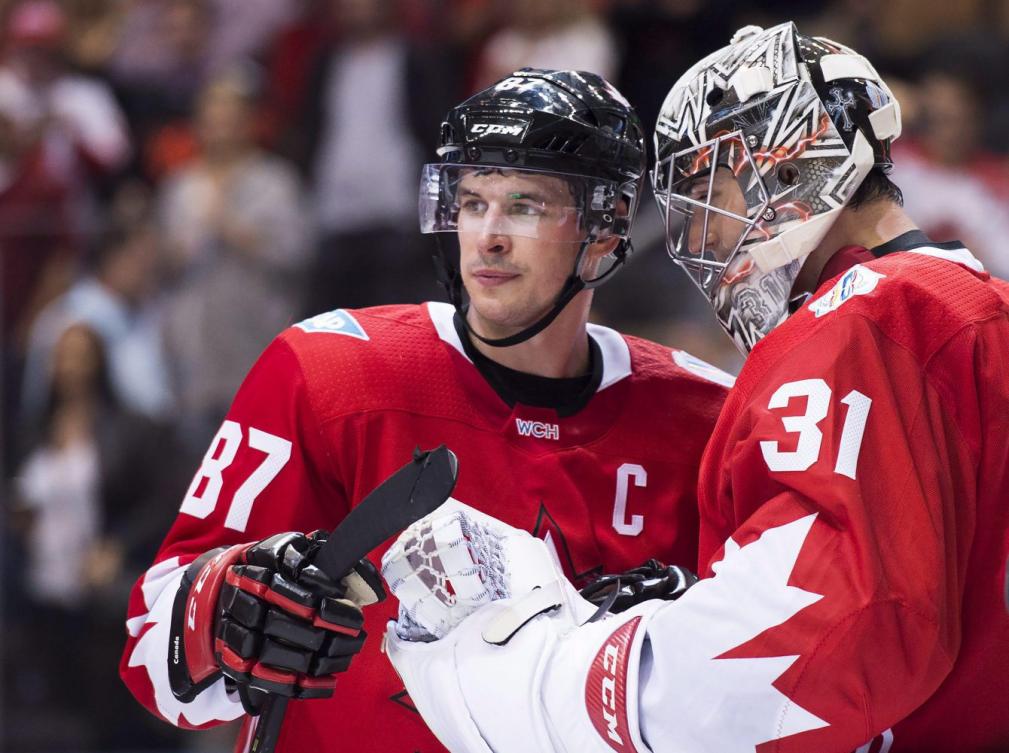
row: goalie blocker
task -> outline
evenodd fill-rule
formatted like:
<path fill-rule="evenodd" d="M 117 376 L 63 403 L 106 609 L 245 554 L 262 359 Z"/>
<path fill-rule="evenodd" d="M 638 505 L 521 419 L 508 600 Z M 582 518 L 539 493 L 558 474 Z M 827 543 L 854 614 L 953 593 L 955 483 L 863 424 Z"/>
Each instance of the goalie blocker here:
<path fill-rule="evenodd" d="M 380 578 L 368 560 L 361 560 L 341 582 L 333 581 L 312 562 L 327 537 L 322 531 L 311 534 L 281 533 L 258 542 L 211 550 L 192 562 L 183 577 L 174 602 L 169 651 L 169 679 L 174 696 L 187 703 L 224 675 L 237 691 L 247 713 L 258 714 L 268 693 L 301 699 L 329 697 L 333 693 L 337 674 L 346 670 L 365 640 L 361 607 L 384 599 Z"/>

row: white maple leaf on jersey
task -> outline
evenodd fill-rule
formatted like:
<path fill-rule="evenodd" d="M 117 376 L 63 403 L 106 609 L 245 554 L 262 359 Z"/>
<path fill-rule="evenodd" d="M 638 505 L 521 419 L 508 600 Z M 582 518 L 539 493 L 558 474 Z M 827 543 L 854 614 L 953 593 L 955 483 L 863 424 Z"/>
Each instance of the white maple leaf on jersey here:
<path fill-rule="evenodd" d="M 653 622 L 648 631 L 663 638 L 651 641 L 654 666 L 675 667 L 658 687 L 647 687 L 642 696 L 643 704 L 660 709 L 660 697 L 678 699 L 677 741 L 694 750 L 716 750 L 722 753 L 751 753 L 759 744 L 829 725 L 795 703 L 771 684 L 798 659 L 798 655 L 751 658 L 717 658 L 773 627 L 782 624 L 804 608 L 818 601 L 823 596 L 787 584 L 798 555 L 816 517 L 815 513 L 788 524 L 766 530 L 757 540 L 743 547 L 728 539 L 723 559 L 713 566 L 715 577 L 701 580 L 664 615 L 661 626 Z"/>
<path fill-rule="evenodd" d="M 187 566 L 181 565 L 179 557 L 173 557 L 155 565 L 147 571 L 142 582 L 142 592 L 148 613 L 127 620 L 128 633 L 133 637 L 140 636 L 130 655 L 128 667 L 141 667 L 146 671 L 153 690 L 158 711 L 172 724 L 178 726 L 183 717 L 189 725 L 197 726 L 216 721 L 228 721 L 239 717 L 243 710 L 241 704 L 228 698 L 224 683 L 217 682 L 202 692 L 196 700 L 185 704 L 175 698 L 171 690 L 168 673 L 170 625 L 175 596 Z"/>

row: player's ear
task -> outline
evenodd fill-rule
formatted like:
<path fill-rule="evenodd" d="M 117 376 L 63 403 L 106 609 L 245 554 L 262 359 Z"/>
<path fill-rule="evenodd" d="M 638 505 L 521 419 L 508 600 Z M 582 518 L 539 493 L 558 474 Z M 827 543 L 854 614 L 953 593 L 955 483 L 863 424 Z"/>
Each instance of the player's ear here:
<path fill-rule="evenodd" d="M 597 234 L 597 239 L 587 247 L 586 253 L 588 261 L 597 261 L 606 255 L 613 252 L 616 248 L 621 240 L 618 236 L 614 235 L 610 229 L 605 229 Z M 617 216 L 621 218 L 626 218 L 629 210 L 629 206 L 627 200 L 622 198 L 618 201 L 616 212 Z"/>

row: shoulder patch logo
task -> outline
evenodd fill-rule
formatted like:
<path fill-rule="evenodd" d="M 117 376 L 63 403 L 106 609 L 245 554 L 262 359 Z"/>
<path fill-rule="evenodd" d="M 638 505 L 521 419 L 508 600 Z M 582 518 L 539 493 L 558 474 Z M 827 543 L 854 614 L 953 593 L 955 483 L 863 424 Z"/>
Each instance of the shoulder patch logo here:
<path fill-rule="evenodd" d="M 735 377 L 711 364 L 684 351 L 674 350 L 672 354 L 673 361 L 681 368 L 697 376 L 728 388 L 733 388 L 735 381 Z"/>
<path fill-rule="evenodd" d="M 842 275 L 833 288 L 808 306 L 809 310 L 813 312 L 817 319 L 837 309 L 847 301 L 858 295 L 867 295 L 875 289 L 879 281 L 886 276 L 860 265 L 855 265 Z"/>
<path fill-rule="evenodd" d="M 331 333 L 345 335 L 366 341 L 370 339 L 356 319 L 348 311 L 341 309 L 332 311 L 317 315 L 294 325 L 308 333 Z"/>

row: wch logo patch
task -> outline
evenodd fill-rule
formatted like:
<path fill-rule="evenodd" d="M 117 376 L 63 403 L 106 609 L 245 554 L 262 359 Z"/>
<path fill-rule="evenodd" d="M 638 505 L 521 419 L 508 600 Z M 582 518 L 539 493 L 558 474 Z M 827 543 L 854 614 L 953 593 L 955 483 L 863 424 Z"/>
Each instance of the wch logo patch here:
<path fill-rule="evenodd" d="M 516 426 L 519 435 L 525 437 L 531 437 L 539 439 L 550 439 L 556 441 L 560 439 L 559 424 L 547 423 L 516 418 Z"/>
<path fill-rule="evenodd" d="M 308 333 L 331 333 L 345 335 L 366 341 L 370 339 L 356 319 L 348 312 L 342 309 L 338 309 L 333 311 L 320 314 L 294 325 Z"/>

